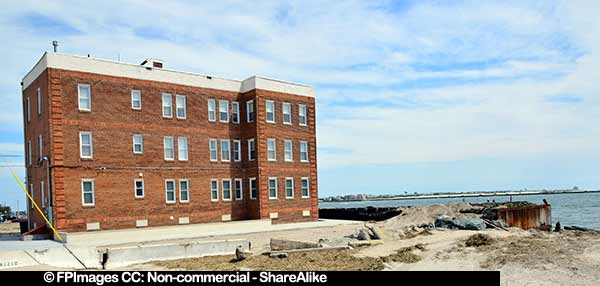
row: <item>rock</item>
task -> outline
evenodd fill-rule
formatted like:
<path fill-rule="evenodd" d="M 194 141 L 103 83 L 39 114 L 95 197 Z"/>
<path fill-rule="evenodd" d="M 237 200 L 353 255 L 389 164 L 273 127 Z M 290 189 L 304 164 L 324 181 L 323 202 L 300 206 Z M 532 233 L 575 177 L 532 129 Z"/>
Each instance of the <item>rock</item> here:
<path fill-rule="evenodd" d="M 380 240 L 384 239 L 384 233 L 382 229 L 375 225 L 367 224 L 366 223 L 365 227 L 370 230 L 370 236 L 374 239 Z"/>
<path fill-rule="evenodd" d="M 481 219 L 475 218 L 465 218 L 467 219 L 463 219 L 457 220 L 460 222 L 460 226 L 462 226 L 462 228 L 458 227 L 461 229 L 472 230 L 485 230 L 486 228 L 485 222 Z"/>
<path fill-rule="evenodd" d="M 446 215 L 438 216 L 435 221 L 435 225 L 436 227 L 452 229 L 475 230 L 486 230 L 485 222 L 481 219 L 475 218 L 470 218 L 458 219 L 452 218 Z"/>
<path fill-rule="evenodd" d="M 359 229 L 357 237 L 360 240 L 370 240 L 370 237 L 367 231 L 366 230 L 361 228 L 362 229 Z"/>
<path fill-rule="evenodd" d="M 554 232 L 560 232 L 561 230 L 561 226 L 560 222 L 557 222 L 554 229 Z"/>
<path fill-rule="evenodd" d="M 242 246 L 238 246 L 236 249 L 235 253 L 237 261 L 239 261 L 243 260 L 247 258 L 246 253 L 244 251 Z"/>
<path fill-rule="evenodd" d="M 445 215 L 441 215 L 437 217 L 434 223 L 435 227 L 453 229 L 458 228 L 456 223 L 455 223 L 454 219 L 449 216 Z"/>
<path fill-rule="evenodd" d="M 272 258 L 288 258 L 288 254 L 283 252 L 279 252 L 281 253 L 271 253 L 269 256 Z"/>
<path fill-rule="evenodd" d="M 320 247 L 318 243 L 308 242 L 290 240 L 282 239 L 271 238 L 270 243 L 271 251 L 289 250 L 296 249 L 312 248 L 316 248 Z"/>

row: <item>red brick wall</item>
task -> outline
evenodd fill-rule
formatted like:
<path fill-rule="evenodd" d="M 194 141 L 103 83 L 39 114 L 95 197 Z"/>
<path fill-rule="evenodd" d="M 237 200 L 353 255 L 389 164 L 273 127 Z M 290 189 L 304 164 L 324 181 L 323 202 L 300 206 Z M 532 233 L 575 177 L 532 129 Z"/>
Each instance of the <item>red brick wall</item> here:
<path fill-rule="evenodd" d="M 100 222 L 102 229 L 135 227 L 135 219 L 148 219 L 149 226 L 178 224 L 178 217 L 190 217 L 190 223 L 221 221 L 222 214 L 232 214 L 232 220 L 268 218 L 269 212 L 279 211 L 279 221 L 315 220 L 317 216 L 316 148 L 314 122 L 314 98 L 254 90 L 243 94 L 231 92 L 55 69 L 49 69 L 44 75 L 50 83 L 52 114 L 50 125 L 52 132 L 52 176 L 55 207 L 54 214 L 57 228 L 66 231 L 83 231 L 87 222 Z M 242 162 L 210 162 L 209 157 L 209 138 L 223 139 L 242 140 Z M 165 204 L 165 179 L 190 179 L 190 203 L 179 203 L 179 192 L 176 204 Z M 173 97 L 173 110 L 175 114 L 175 94 L 186 95 L 187 119 L 162 118 L 162 93 L 171 93 Z M 248 178 L 256 176 L 260 194 L 266 192 L 266 177 L 279 176 L 279 201 L 265 201 L 262 195 L 256 200 L 250 200 Z M 221 178 L 242 178 L 244 199 L 240 201 L 222 202 Z M 240 124 L 218 122 L 218 99 L 233 101 L 240 101 Z M 92 112 L 78 112 L 77 83 L 91 84 Z M 91 131 L 93 135 L 93 160 L 80 159 L 79 151 L 79 131 Z M 95 180 L 95 207 L 82 206 L 81 182 L 83 178 Z M 276 101 L 278 124 L 264 127 L 264 95 Z M 278 155 L 282 159 L 276 163 L 266 162 L 265 136 L 278 138 Z M 163 136 L 174 136 L 176 161 L 165 161 L 163 153 Z M 282 125 L 281 102 L 285 99 L 293 104 L 293 126 Z M 177 136 L 185 136 L 188 141 L 188 162 L 177 161 Z M 309 127 L 298 127 L 297 105 L 300 101 L 308 105 Z M 283 138 L 294 140 L 294 163 L 283 163 Z M 255 106 L 256 121 L 250 125 L 246 123 L 246 101 L 258 96 Z M 283 177 L 295 177 L 295 200 L 286 200 Z M 300 177 L 310 177 L 311 198 L 300 199 Z M 309 141 L 309 163 L 299 163 L 299 140 Z M 217 122 L 208 122 L 207 98 L 217 99 Z M 131 109 L 131 89 L 140 90 L 142 95 L 142 111 Z M 141 172 L 144 180 L 145 194 L 143 200 L 134 197 L 134 179 L 140 178 Z M 247 140 L 257 138 L 257 161 L 248 162 Z M 143 134 L 143 154 L 133 154 L 132 134 Z M 219 202 L 212 202 L 210 198 L 210 180 L 214 178 L 219 179 Z M 301 212 L 310 208 L 312 217 L 304 219 Z M 26 136 L 35 129 L 26 126 Z M 25 92 L 33 88 L 35 82 Z"/>

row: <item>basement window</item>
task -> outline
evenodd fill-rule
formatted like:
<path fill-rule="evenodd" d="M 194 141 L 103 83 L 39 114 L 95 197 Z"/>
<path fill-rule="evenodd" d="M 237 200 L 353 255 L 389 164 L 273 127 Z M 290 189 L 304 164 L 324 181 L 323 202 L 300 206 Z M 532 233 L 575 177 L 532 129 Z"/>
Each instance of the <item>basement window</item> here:
<path fill-rule="evenodd" d="M 211 201 L 218 201 L 219 197 L 218 194 L 219 194 L 218 185 L 218 180 L 216 179 L 211 179 Z"/>
<path fill-rule="evenodd" d="M 134 182 L 134 186 L 135 198 L 143 198 L 144 196 L 144 180 L 142 179 L 135 179 Z"/>
<path fill-rule="evenodd" d="M 91 111 L 91 88 L 89 84 L 78 84 L 78 107 L 80 111 Z"/>
<path fill-rule="evenodd" d="M 93 206 L 95 205 L 94 184 L 94 180 L 92 179 L 82 179 L 82 202 L 83 206 Z"/>
<path fill-rule="evenodd" d="M 132 90 L 131 93 L 132 109 L 137 110 L 141 110 L 142 106 L 141 99 L 141 92 L 138 90 Z"/>
<path fill-rule="evenodd" d="M 224 179 L 223 178 L 222 183 L 223 201 L 230 201 L 231 199 L 231 179 Z"/>
<path fill-rule="evenodd" d="M 175 182 L 175 180 L 171 179 L 167 179 L 166 181 L 165 179 L 166 198 L 166 202 L 167 204 L 171 204 L 176 203 Z"/>

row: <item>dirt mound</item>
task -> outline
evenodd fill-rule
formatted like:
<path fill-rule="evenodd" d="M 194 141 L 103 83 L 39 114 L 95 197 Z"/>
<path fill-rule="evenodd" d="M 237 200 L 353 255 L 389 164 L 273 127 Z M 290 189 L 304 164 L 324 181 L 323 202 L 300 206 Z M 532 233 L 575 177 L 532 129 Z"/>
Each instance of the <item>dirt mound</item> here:
<path fill-rule="evenodd" d="M 402 213 L 395 217 L 386 220 L 383 224 L 387 229 L 402 229 L 413 226 L 419 226 L 433 224 L 436 218 L 441 215 L 445 215 L 458 218 L 475 218 L 479 215 L 471 213 L 460 213 L 460 210 L 473 208 L 473 206 L 467 203 L 455 203 L 451 204 L 438 204 L 426 206 L 421 206 L 401 207 Z"/>
<path fill-rule="evenodd" d="M 494 241 L 490 236 L 486 234 L 479 233 L 471 236 L 465 241 L 465 245 L 468 247 L 478 247 L 492 244 Z"/>

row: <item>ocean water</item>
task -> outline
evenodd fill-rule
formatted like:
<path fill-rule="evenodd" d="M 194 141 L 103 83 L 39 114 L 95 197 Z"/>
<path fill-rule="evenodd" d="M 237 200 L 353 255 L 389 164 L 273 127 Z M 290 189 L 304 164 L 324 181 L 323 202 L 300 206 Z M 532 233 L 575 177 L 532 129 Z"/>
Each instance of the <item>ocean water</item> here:
<path fill-rule="evenodd" d="M 564 226 L 572 226 L 572 225 L 600 230 L 600 193 L 578 193 L 576 194 L 548 194 L 538 195 L 512 196 L 512 201 L 528 201 L 537 204 L 542 204 L 544 198 L 551 204 L 552 210 L 552 220 L 554 225 L 558 220 Z M 479 203 L 494 200 L 497 202 L 505 202 L 510 200 L 510 196 L 496 196 L 494 197 L 449 198 L 421 199 L 397 200 L 367 201 L 343 202 L 319 202 L 319 208 L 344 208 L 374 206 L 379 207 L 408 206 L 413 206 L 465 202 Z"/>

